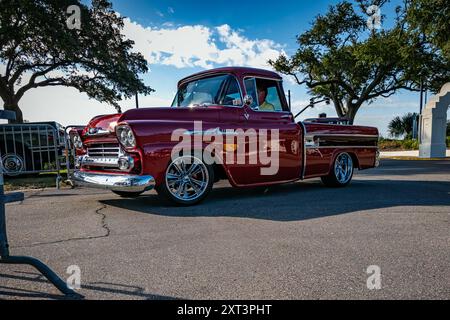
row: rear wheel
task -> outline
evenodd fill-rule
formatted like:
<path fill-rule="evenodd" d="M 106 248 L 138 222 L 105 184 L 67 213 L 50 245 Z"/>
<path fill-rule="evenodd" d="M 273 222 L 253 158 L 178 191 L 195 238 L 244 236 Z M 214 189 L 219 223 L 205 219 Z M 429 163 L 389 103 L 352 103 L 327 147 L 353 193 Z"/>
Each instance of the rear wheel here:
<path fill-rule="evenodd" d="M 159 195 L 168 202 L 186 206 L 194 205 L 204 200 L 211 190 L 213 185 L 214 177 L 214 171 L 212 166 L 206 164 L 197 157 L 190 155 L 178 157 L 170 163 L 166 171 L 163 183 L 160 184 L 156 189 Z"/>
<path fill-rule="evenodd" d="M 113 192 L 121 197 L 126 198 L 136 198 L 140 196 L 143 192 L 133 192 L 117 191 L 113 191 Z"/>
<path fill-rule="evenodd" d="M 351 156 L 347 153 L 340 153 L 336 158 L 333 164 L 332 170 L 328 175 L 321 178 L 323 183 L 328 186 L 335 187 L 345 187 L 351 182 L 354 170 L 353 161 Z"/>

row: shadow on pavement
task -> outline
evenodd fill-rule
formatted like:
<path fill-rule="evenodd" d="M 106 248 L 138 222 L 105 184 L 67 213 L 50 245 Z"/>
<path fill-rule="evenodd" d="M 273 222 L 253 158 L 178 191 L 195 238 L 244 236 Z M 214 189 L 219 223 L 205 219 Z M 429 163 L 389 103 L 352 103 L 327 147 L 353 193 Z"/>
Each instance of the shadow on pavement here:
<path fill-rule="evenodd" d="M 430 176 L 444 173 L 449 174 L 450 172 L 450 160 L 405 160 L 381 159 L 381 163 L 380 167 L 368 170 L 358 171 L 357 176 L 373 175 L 380 176 L 392 175 L 399 176 L 410 176 L 416 174 L 425 174 Z"/>
<path fill-rule="evenodd" d="M 121 199 L 117 198 L 99 201 L 106 205 L 147 214 L 176 217 L 235 217 L 261 219 L 279 221 L 292 221 L 312 219 L 349 213 L 357 211 L 403 206 L 450 206 L 450 182 L 442 181 L 371 180 L 355 180 L 347 188 L 326 188 L 318 181 L 302 182 L 276 186 L 264 189 L 236 189 L 231 187 L 215 188 L 204 202 L 194 207 L 168 207 L 163 205 L 156 195 L 143 196 L 136 199 Z"/>
<path fill-rule="evenodd" d="M 81 290 L 77 292 L 85 295 L 89 295 L 89 291 L 92 291 L 104 293 L 109 293 L 134 298 L 153 300 L 177 300 L 178 298 L 145 293 L 145 289 L 141 287 L 119 284 L 103 282 L 95 282 L 80 286 Z M 49 299 L 64 300 L 67 298 L 63 295 L 56 295 L 38 291 L 21 289 L 14 287 L 9 287 L 0 285 L 0 295 L 11 297 L 26 298 Z M 51 285 L 42 275 L 36 273 L 20 272 L 15 271 L 16 274 L 7 274 L 1 273 L 0 278 L 15 280 L 36 282 Z"/>

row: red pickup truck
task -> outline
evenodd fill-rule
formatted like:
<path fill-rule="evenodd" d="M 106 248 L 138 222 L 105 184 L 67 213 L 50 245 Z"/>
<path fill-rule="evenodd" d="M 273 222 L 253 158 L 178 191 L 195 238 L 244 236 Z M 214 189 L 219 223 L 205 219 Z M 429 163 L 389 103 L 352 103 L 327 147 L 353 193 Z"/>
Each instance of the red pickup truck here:
<path fill-rule="evenodd" d="M 378 129 L 371 127 L 347 125 L 314 121 L 296 122 L 289 108 L 282 85 L 282 78 L 274 72 L 249 68 L 228 67 L 201 72 L 181 80 L 178 84 L 178 90 L 171 107 L 135 109 L 124 113 L 95 117 L 81 132 L 72 132 L 73 142 L 77 149 L 75 180 L 80 184 L 109 189 L 123 197 L 136 197 L 148 190 L 155 189 L 162 198 L 178 205 L 193 205 L 205 199 L 215 182 L 226 178 L 233 187 L 267 186 L 311 178 L 320 177 L 325 185 L 342 188 L 350 183 L 355 168 L 360 170 L 375 167 L 379 163 L 378 140 Z"/>

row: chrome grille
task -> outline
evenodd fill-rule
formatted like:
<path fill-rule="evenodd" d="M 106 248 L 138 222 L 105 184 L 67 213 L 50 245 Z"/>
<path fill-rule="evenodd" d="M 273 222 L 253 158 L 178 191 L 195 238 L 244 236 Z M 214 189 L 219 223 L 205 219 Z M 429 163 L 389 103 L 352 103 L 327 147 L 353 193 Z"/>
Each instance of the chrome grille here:
<path fill-rule="evenodd" d="M 111 158 L 118 158 L 119 156 L 120 148 L 119 144 L 109 143 L 105 144 L 93 144 L 88 146 L 87 148 L 87 152 L 88 156 L 92 157 Z"/>

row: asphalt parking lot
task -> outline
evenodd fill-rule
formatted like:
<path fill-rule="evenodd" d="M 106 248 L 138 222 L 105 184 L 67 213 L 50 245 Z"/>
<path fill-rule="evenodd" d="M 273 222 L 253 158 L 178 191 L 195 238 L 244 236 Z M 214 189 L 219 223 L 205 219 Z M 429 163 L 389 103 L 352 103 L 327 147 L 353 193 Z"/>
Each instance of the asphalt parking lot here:
<path fill-rule="evenodd" d="M 63 277 L 68 277 L 67 268 L 72 265 L 80 266 L 82 293 L 88 299 L 391 299 L 450 299 L 450 161 L 406 161 L 384 160 L 380 168 L 356 173 L 353 183 L 346 189 L 330 189 L 322 186 L 319 179 L 263 189 L 238 190 L 225 183 L 218 184 L 205 203 L 191 208 L 164 207 L 154 193 L 132 200 L 122 199 L 112 193 L 89 189 L 61 190 L 39 190 L 27 192 L 25 202 L 7 205 L 8 230 L 11 253 L 15 255 L 31 255 L 44 261 Z M 0 299 L 61 298 L 60 294 L 31 267 L 0 264 Z M 371 264 L 381 268 L 381 290 L 369 290 L 366 285 L 367 269 Z"/>

